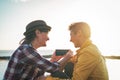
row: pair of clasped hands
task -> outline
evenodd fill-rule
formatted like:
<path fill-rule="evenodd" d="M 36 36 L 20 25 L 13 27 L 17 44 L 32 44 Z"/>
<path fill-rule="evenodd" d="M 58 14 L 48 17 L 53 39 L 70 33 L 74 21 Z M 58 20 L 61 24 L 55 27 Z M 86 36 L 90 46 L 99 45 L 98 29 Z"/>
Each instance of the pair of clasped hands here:
<path fill-rule="evenodd" d="M 67 54 L 61 55 L 56 55 L 56 51 L 54 52 L 50 60 L 52 62 L 56 62 L 60 63 L 59 67 L 60 65 L 60 69 L 58 70 L 62 71 L 66 62 L 73 56 L 73 51 L 69 50 L 65 53 Z M 48 77 L 42 76 L 41 76 L 37 79 L 40 80 L 49 80 L 49 79 L 45 79 Z M 50 80 L 51 80 L 52 79 L 50 79 Z"/>

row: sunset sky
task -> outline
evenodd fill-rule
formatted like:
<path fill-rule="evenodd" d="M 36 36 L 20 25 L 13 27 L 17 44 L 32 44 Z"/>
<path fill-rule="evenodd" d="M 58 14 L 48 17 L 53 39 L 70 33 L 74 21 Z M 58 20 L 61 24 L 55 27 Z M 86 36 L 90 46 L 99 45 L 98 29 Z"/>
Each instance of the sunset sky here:
<path fill-rule="evenodd" d="M 98 47 L 104 55 L 111 55 L 109 54 L 116 55 L 120 55 L 120 49 L 119 44 L 120 46 L 120 1 L 118 0 L 0 0 L 0 50 L 8 50 L 10 49 L 15 50 L 19 45 L 19 41 L 23 38 L 24 38 L 23 34 L 25 30 L 26 25 L 30 22 L 34 20 L 41 19 L 46 21 L 48 25 L 49 25 L 53 28 L 49 34 L 50 39 L 47 43 L 47 46 L 44 48 L 39 48 L 42 49 L 55 49 L 62 48 L 69 49 L 74 49 L 73 45 L 70 41 L 70 37 L 68 29 L 68 27 L 71 23 L 81 21 L 87 22 L 90 26 L 91 27 L 92 35 L 91 39 Z"/>

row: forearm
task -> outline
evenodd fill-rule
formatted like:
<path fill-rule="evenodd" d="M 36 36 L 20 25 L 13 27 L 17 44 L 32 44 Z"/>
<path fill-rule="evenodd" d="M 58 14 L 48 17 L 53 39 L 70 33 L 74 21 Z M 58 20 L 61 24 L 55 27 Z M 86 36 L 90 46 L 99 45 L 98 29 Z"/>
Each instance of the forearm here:
<path fill-rule="evenodd" d="M 58 62 L 60 65 L 60 70 L 63 70 L 64 67 L 70 59 L 72 57 L 68 56 L 66 57 L 61 58 Z"/>

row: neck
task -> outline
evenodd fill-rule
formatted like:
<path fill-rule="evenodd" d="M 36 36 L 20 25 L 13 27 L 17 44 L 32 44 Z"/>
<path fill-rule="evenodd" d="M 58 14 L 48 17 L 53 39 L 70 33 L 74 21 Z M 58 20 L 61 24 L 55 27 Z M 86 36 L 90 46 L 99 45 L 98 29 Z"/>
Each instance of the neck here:
<path fill-rule="evenodd" d="M 85 38 L 82 38 L 81 42 L 80 47 L 84 44 L 86 40 L 89 40 Z"/>
<path fill-rule="evenodd" d="M 34 49 L 36 49 L 40 47 L 36 41 L 32 41 L 31 44 Z"/>

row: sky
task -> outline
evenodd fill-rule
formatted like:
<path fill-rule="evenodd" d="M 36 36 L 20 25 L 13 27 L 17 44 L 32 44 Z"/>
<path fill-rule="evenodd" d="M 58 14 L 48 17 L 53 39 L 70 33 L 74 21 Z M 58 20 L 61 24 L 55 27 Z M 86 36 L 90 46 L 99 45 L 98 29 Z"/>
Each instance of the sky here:
<path fill-rule="evenodd" d="M 23 37 L 24 39 L 23 33 L 25 32 L 25 28 L 28 23 L 34 20 L 40 19 L 46 21 L 48 25 L 49 25 L 53 28 L 49 34 L 50 39 L 47 43 L 47 46 L 39 49 L 70 49 L 75 50 L 73 43 L 70 42 L 70 35 L 68 30 L 68 26 L 72 23 L 82 21 L 86 22 L 90 25 L 91 29 L 91 39 L 98 47 L 102 53 L 102 54 L 107 55 L 120 55 L 120 46 L 119 48 L 120 42 L 120 33 L 119 29 L 120 23 L 120 1 L 118 0 L 0 0 L 0 50 L 14 50 L 19 46 L 19 42 Z"/>

